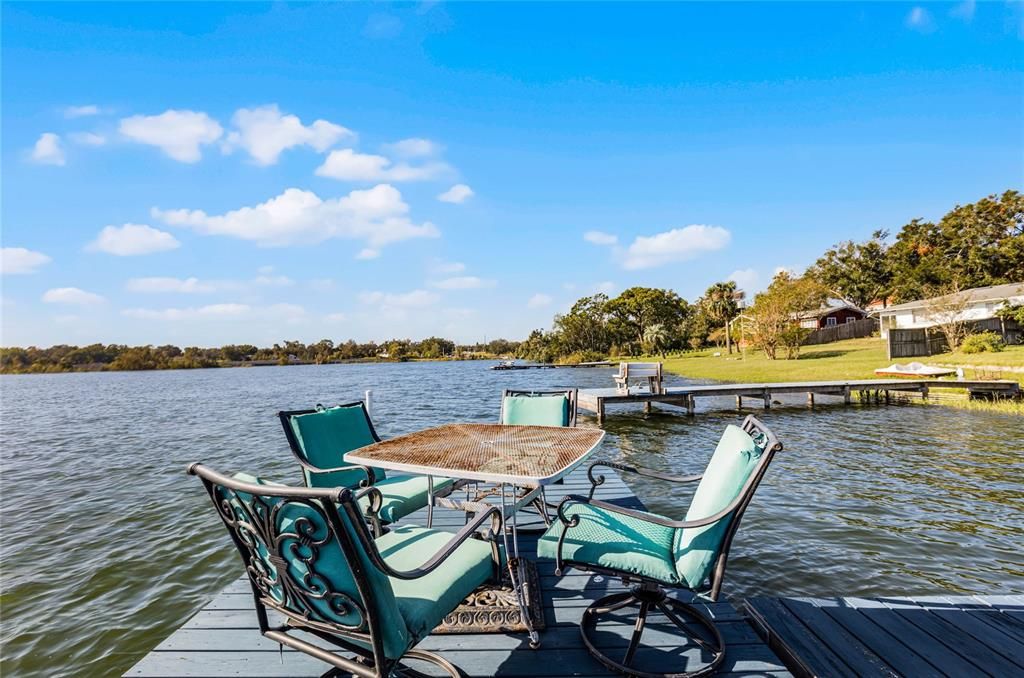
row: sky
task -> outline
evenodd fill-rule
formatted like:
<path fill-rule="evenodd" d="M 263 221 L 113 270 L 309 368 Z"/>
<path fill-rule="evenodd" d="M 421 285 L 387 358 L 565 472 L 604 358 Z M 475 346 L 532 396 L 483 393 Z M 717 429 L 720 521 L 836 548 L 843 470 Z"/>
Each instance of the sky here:
<path fill-rule="evenodd" d="M 715 281 L 731 279 L 753 295 L 781 268 L 801 271 L 831 245 L 918 218 L 936 219 L 957 204 L 1024 185 L 1024 8 L 1018 2 L 952 4 L 385 4 L 2 4 L 1 345 L 108 343 L 201 345 L 446 336 L 461 342 L 524 337 L 583 296 L 641 285 L 672 288 L 691 302 Z"/>

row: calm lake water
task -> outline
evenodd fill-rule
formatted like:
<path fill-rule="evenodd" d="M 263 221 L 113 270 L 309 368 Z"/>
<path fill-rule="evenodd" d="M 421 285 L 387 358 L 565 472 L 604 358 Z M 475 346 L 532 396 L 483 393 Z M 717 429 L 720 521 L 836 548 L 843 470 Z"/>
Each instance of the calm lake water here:
<path fill-rule="evenodd" d="M 5 376 L 0 379 L 2 425 L 2 490 L 0 494 L 0 586 L 2 666 L 4 676 L 69 675 L 119 675 L 241 573 L 237 557 L 197 479 L 184 475 L 187 462 L 200 460 L 223 471 L 248 470 L 276 480 L 299 481 L 275 414 L 277 410 L 360 399 L 366 389 L 374 390 L 373 415 L 379 432 L 386 437 L 452 421 L 494 421 L 503 387 L 609 386 L 609 369 L 492 372 L 484 362 L 281 367 L 183 371 Z M 757 412 L 785 443 L 747 514 L 733 550 L 724 590 L 730 598 L 758 594 L 925 594 L 937 592 L 1024 592 L 1024 418 L 930 406 L 856 406 L 807 409 L 794 406 Z M 602 456 L 676 472 L 700 472 L 725 424 L 742 419 L 735 411 L 704 412 L 691 420 L 667 409 L 645 416 L 638 407 L 611 411 Z M 669 485 L 649 481 L 633 487 L 652 510 L 681 519 L 686 501 Z M 730 408 L 732 399 L 700 402 L 698 406 Z M 595 426 L 593 418 L 582 416 L 581 425 Z"/>

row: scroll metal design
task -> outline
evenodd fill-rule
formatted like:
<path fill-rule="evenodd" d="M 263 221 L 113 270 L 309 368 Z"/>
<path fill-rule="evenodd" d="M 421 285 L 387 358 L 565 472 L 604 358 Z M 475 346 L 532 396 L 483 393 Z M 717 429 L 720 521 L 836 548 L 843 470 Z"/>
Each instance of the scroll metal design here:
<path fill-rule="evenodd" d="M 331 578 L 320 568 L 322 556 L 330 549 L 335 549 L 341 557 L 339 538 L 319 500 L 296 497 L 279 497 L 251 495 L 220 485 L 213 485 L 211 495 L 219 514 L 227 527 L 233 534 L 242 556 L 247 573 L 265 605 L 307 625 L 333 631 L 358 632 L 367 630 L 367 613 L 363 606 L 347 593 L 334 589 Z"/>

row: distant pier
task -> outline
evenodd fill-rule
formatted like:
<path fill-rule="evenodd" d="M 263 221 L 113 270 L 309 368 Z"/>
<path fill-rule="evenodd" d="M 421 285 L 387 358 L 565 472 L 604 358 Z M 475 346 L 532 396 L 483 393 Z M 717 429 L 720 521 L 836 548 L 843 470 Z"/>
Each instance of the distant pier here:
<path fill-rule="evenodd" d="M 930 388 L 966 389 L 972 396 L 981 395 L 989 397 L 1014 397 L 1020 392 L 1020 383 L 1011 380 L 973 381 L 950 381 L 934 379 L 868 379 L 864 380 L 845 380 L 796 382 L 698 385 L 664 388 L 662 393 L 652 393 L 646 390 L 631 389 L 628 393 L 618 391 L 614 388 L 592 389 L 581 389 L 578 394 L 578 409 L 596 413 L 599 424 L 605 420 L 607 404 L 643 403 L 647 412 L 655 402 L 685 408 L 687 415 L 694 415 L 696 398 L 709 397 L 735 396 L 737 409 L 742 407 L 744 398 L 754 399 L 767 410 L 771 407 L 774 396 L 788 394 L 806 394 L 808 405 L 813 407 L 816 395 L 839 396 L 848 405 L 856 393 L 861 402 L 890 403 L 892 393 L 915 393 L 927 400 Z"/>

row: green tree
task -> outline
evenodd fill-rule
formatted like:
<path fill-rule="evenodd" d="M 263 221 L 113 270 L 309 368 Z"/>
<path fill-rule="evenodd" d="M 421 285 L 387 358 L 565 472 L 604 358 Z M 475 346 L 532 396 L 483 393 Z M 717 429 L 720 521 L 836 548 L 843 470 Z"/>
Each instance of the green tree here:
<path fill-rule="evenodd" d="M 877 229 L 869 240 L 859 243 L 848 241 L 835 245 L 824 253 L 808 271 L 807 275 L 826 286 L 834 296 L 842 299 L 860 308 L 864 308 L 874 300 L 885 300 L 891 295 L 893 279 L 886 241 L 889 232 Z"/>
<path fill-rule="evenodd" d="M 991 195 L 972 204 L 957 206 L 936 223 L 916 219 L 902 227 L 888 253 L 889 265 L 892 272 L 893 295 L 898 302 L 924 298 L 932 290 L 955 286 L 964 289 L 1014 282 L 1024 281 L 1024 195 L 1012 190 L 999 195 Z"/>
<path fill-rule="evenodd" d="M 766 357 L 771 360 L 777 359 L 778 347 L 787 348 L 787 358 L 796 358 L 802 338 L 797 318 L 799 313 L 820 307 L 827 297 L 827 290 L 818 282 L 808 277 L 793 277 L 784 271 L 776 275 L 767 290 L 757 295 L 749 314 L 752 320 L 754 343 L 765 352 Z"/>
<path fill-rule="evenodd" d="M 736 299 L 737 295 L 737 287 L 734 281 L 715 283 L 708 288 L 698 303 L 700 310 L 705 316 L 709 327 L 723 328 L 723 339 L 726 335 L 728 323 L 736 316 L 739 310 Z"/>
<path fill-rule="evenodd" d="M 566 352 L 591 352 L 607 354 L 611 345 L 611 333 L 609 329 L 607 307 L 609 299 L 605 294 L 599 293 L 578 300 L 566 314 L 555 316 L 554 323 L 555 330 L 560 336 L 560 343 Z"/>
<path fill-rule="evenodd" d="M 652 324 L 661 324 L 667 327 L 677 328 L 689 313 L 688 303 L 672 290 L 640 287 L 633 287 L 624 291 L 617 297 L 607 302 L 605 309 L 610 318 L 610 326 L 617 339 L 622 342 L 642 346 L 646 329 Z"/>

